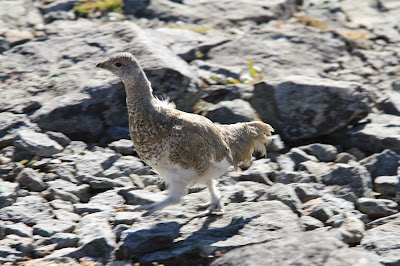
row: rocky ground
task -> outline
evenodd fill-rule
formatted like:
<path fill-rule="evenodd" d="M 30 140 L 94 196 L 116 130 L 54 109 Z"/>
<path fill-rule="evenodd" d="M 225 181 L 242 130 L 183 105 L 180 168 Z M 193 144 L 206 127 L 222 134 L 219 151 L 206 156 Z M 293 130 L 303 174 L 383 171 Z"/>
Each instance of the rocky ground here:
<path fill-rule="evenodd" d="M 400 78 L 400 2 L 395 0 L 285 0 L 263 1 L 251 0 L 221 1 L 125 0 L 124 14 L 95 10 L 83 17 L 74 11 L 75 0 L 8 0 L 0 2 L 0 203 L 0 265 L 47 265 L 64 264 L 99 265 L 158 265 L 400 265 Z M 97 63 L 116 51 L 129 51 L 138 57 L 152 83 L 156 94 L 169 96 L 180 109 L 201 114 L 221 124 L 261 119 L 276 128 L 267 158 L 254 157 L 250 167 L 229 172 L 220 179 L 218 187 L 224 196 L 225 214 L 193 219 L 198 212 L 196 206 L 207 201 L 209 192 L 200 185 L 191 188 L 181 204 L 167 208 L 149 217 L 142 217 L 140 212 L 126 211 L 127 207 L 155 202 L 165 197 L 165 184 L 137 156 L 128 135 L 125 97 L 122 83 L 108 72 L 94 68 Z"/>

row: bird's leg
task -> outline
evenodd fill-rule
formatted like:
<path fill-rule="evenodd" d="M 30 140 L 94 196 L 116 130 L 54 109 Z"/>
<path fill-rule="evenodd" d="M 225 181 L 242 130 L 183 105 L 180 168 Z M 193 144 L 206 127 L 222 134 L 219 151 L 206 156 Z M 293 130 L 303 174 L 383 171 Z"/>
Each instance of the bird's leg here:
<path fill-rule="evenodd" d="M 138 210 L 149 210 L 143 214 L 143 216 L 147 216 L 152 214 L 153 213 L 170 205 L 177 204 L 180 202 L 182 197 L 186 194 L 186 190 L 187 184 L 178 180 L 171 180 L 169 184 L 168 192 L 168 196 L 165 200 L 152 204 L 140 206 L 134 209 L 135 211 Z"/>
<path fill-rule="evenodd" d="M 219 193 L 216 187 L 216 181 L 213 179 L 211 179 L 207 181 L 206 184 L 209 189 L 211 196 L 211 201 L 208 203 L 197 206 L 200 208 L 208 208 L 208 212 L 211 213 L 214 211 L 223 212 L 223 209 L 220 201 L 222 197 Z"/>

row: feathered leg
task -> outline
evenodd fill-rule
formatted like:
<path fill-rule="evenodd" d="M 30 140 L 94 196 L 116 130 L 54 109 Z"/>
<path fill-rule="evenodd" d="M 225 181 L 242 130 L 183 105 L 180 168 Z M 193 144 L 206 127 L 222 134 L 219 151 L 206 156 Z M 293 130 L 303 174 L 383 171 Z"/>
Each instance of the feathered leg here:
<path fill-rule="evenodd" d="M 188 184 L 185 183 L 178 180 L 170 180 L 169 184 L 168 193 L 168 197 L 164 200 L 163 201 L 152 204 L 140 206 L 134 209 L 135 211 L 138 210 L 149 210 L 142 215 L 142 216 L 146 216 L 150 215 L 156 211 L 160 210 L 170 205 L 177 204 L 181 201 L 181 199 L 186 193 L 186 188 Z"/>
<path fill-rule="evenodd" d="M 208 203 L 201 205 L 197 206 L 200 208 L 208 208 L 208 212 L 211 213 L 214 211 L 223 212 L 223 209 L 220 201 L 222 197 L 220 195 L 216 187 L 216 181 L 213 179 L 209 179 L 206 183 L 206 184 L 209 189 L 211 196 L 211 201 Z"/>

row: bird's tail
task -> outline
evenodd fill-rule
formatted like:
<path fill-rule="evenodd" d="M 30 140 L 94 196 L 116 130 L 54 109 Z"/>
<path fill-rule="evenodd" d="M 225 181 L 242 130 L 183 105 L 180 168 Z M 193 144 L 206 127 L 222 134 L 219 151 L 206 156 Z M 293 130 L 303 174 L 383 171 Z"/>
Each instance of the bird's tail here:
<path fill-rule="evenodd" d="M 235 169 L 240 165 L 249 165 L 251 161 L 251 156 L 254 151 L 260 152 L 264 157 L 266 154 L 266 145 L 270 143 L 268 136 L 270 136 L 274 130 L 270 125 L 259 121 L 253 121 L 255 122 L 239 123 L 228 125 L 221 125 L 223 134 L 231 150 Z"/>

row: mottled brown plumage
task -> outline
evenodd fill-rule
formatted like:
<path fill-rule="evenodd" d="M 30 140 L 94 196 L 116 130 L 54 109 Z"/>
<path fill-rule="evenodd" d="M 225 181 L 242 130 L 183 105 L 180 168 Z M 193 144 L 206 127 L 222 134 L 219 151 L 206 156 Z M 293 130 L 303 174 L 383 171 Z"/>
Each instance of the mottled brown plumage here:
<path fill-rule="evenodd" d="M 180 111 L 171 104 L 159 100 L 152 95 L 151 85 L 134 56 L 128 53 L 117 53 L 96 66 L 109 70 L 121 78 L 124 83 L 127 96 L 127 103 L 129 115 L 129 128 L 132 141 L 141 159 L 154 168 L 167 182 L 169 186 L 169 195 L 167 199 L 161 202 L 140 207 L 147 210 L 146 215 L 172 204 L 178 203 L 185 193 L 188 185 L 198 182 L 203 182 L 210 188 L 211 196 L 210 211 L 221 208 L 219 201 L 220 197 L 215 187 L 213 178 L 218 177 L 225 173 L 230 165 L 236 168 L 242 164 L 249 165 L 254 150 L 266 154 L 265 145 L 268 141 L 267 137 L 274 131 L 271 126 L 262 122 L 237 123 L 232 125 L 217 125 L 205 117 Z"/>

